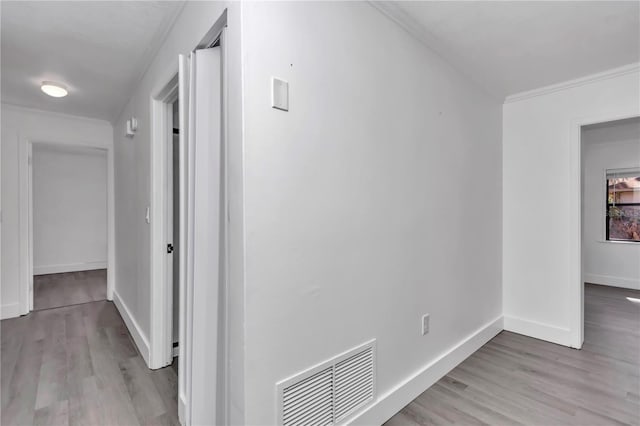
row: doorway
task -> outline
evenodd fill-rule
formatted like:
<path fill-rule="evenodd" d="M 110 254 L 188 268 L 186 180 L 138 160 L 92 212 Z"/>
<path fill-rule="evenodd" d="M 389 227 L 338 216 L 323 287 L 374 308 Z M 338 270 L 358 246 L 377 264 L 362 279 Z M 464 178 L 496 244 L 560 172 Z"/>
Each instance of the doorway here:
<path fill-rule="evenodd" d="M 607 331 L 612 322 L 603 314 L 612 303 L 619 303 L 621 313 L 626 308 L 635 311 L 638 305 L 631 300 L 640 299 L 640 271 L 636 266 L 640 253 L 640 147 L 640 117 L 633 115 L 578 123 L 574 149 L 577 167 L 573 169 L 575 198 L 571 199 L 576 220 L 572 225 L 575 230 L 571 253 L 575 253 L 577 262 L 573 264 L 579 278 L 577 314 L 574 318 L 579 319 L 576 328 L 580 333 L 575 347 L 581 348 L 583 341 L 590 344 L 605 333 L 612 340 L 625 327 L 616 326 Z"/>
<path fill-rule="evenodd" d="M 78 145 L 31 142 L 27 144 L 28 156 L 28 195 L 29 255 L 28 298 L 29 310 L 42 310 L 99 301 L 108 299 L 109 227 L 109 194 L 108 150 Z"/>
<path fill-rule="evenodd" d="M 179 417 L 187 423 L 206 424 L 213 422 L 225 423 L 225 377 L 224 364 L 226 296 L 225 261 L 226 234 L 223 214 L 226 202 L 222 114 L 223 109 L 222 84 L 222 59 L 219 36 L 212 43 L 191 53 L 190 59 L 180 55 L 179 72 L 152 98 L 153 130 L 152 173 L 153 181 L 151 217 L 152 271 L 152 313 L 150 368 L 159 368 L 174 363 L 177 354 Z M 217 385 L 224 391 L 217 392 Z"/>
<path fill-rule="evenodd" d="M 151 328 L 149 338 L 149 367 L 155 369 L 174 364 L 177 351 L 178 391 L 178 413 L 182 424 L 226 424 L 227 409 L 227 293 L 227 223 L 223 212 L 228 211 L 226 195 L 226 157 L 224 115 L 225 108 L 224 47 L 226 11 L 189 55 L 179 55 L 177 67 L 166 74 L 168 78 L 153 91 L 150 99 L 152 120 L 150 234 L 151 242 Z"/>

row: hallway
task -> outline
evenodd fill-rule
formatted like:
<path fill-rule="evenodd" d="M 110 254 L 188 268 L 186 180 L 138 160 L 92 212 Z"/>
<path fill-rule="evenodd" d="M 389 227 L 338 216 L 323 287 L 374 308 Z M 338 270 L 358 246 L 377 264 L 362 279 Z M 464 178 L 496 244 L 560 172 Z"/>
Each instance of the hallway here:
<path fill-rule="evenodd" d="M 157 370 L 149 370 L 134 345 L 123 321 L 112 302 L 100 301 L 33 312 L 26 316 L 1 321 L 1 381 L 2 409 L 1 424 L 6 425 L 85 425 L 91 424 L 126 425 L 158 424 L 177 425 L 177 363 L 175 358 L 173 366 Z"/>
<path fill-rule="evenodd" d="M 297 426 L 611 426 L 640 425 L 640 0 L 513 1 L 423 0 L 284 1 L 178 0 L 73 1 L 0 0 L 0 426 L 64 425 Z"/>
<path fill-rule="evenodd" d="M 94 270 L 51 274 L 39 275 L 34 275 L 34 310 L 40 310 L 74 305 L 83 303 L 107 300 L 107 269 Z"/>

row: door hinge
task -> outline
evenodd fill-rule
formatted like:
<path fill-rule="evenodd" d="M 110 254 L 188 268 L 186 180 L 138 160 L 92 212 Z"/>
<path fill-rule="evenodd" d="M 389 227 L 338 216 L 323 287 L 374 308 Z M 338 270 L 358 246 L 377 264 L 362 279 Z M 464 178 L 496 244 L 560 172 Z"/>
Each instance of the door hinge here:
<path fill-rule="evenodd" d="M 173 244 L 169 243 L 168 245 L 167 243 L 167 253 L 173 253 L 174 249 Z"/>

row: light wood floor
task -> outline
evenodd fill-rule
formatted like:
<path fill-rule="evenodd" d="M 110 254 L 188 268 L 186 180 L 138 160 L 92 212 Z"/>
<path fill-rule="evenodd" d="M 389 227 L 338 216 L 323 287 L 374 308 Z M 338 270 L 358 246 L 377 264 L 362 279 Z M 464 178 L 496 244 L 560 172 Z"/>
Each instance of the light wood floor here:
<path fill-rule="evenodd" d="M 39 275 L 34 276 L 34 310 L 39 310 L 71 305 L 102 300 L 106 300 L 106 290 L 107 282 L 106 269 L 53 274 Z"/>
<path fill-rule="evenodd" d="M 59 308 L 36 311 L 26 316 L 1 321 L 0 375 L 1 389 L 1 425 L 177 425 L 177 381 L 176 366 L 150 371 L 134 345 L 123 321 L 112 302 L 100 301 Z"/>
<path fill-rule="evenodd" d="M 640 425 L 640 304 L 629 301 L 627 297 L 640 298 L 640 292 L 589 284 L 585 285 L 585 343 L 580 351 L 508 332 L 502 332 L 389 420 L 385 426 L 404 426 L 453 424 L 476 425 L 480 424 L 501 425 Z"/>
<path fill-rule="evenodd" d="M 452 424 L 531 425 L 607 425 L 640 424 L 640 304 L 628 301 L 626 297 L 640 298 L 640 292 L 587 285 L 585 297 L 585 342 L 582 350 L 574 350 L 512 333 L 502 332 L 388 421 L 386 426 L 406 426 Z M 177 378 L 175 366 L 153 371 L 149 370 L 138 353 L 119 314 L 111 302 L 103 301 L 34 312 L 24 317 L 1 321 L 1 425 L 177 425 Z"/>

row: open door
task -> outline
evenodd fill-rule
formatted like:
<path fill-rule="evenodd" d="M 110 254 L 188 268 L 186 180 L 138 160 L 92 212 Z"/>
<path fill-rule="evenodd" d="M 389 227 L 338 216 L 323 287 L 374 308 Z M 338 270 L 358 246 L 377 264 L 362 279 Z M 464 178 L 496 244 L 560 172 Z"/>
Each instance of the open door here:
<path fill-rule="evenodd" d="M 181 214 L 180 241 L 185 250 L 180 251 L 181 280 L 180 293 L 180 324 L 179 397 L 182 408 L 181 419 L 184 425 L 218 425 L 222 396 L 218 391 L 222 377 L 219 368 L 221 312 L 221 296 L 223 243 L 222 210 L 223 203 L 222 142 L 222 84 L 221 47 L 211 47 L 193 51 L 188 64 L 185 57 L 180 56 L 180 105 L 181 127 L 180 142 L 181 168 L 181 198 L 182 206 L 186 206 L 186 212 Z"/>
<path fill-rule="evenodd" d="M 191 105 L 195 108 L 190 112 L 190 119 L 195 121 L 192 135 L 194 152 L 193 221 L 194 228 L 193 239 L 193 307 L 191 386 L 190 401 L 191 409 L 190 420 L 193 425 L 217 424 L 218 375 L 219 328 L 221 276 L 220 272 L 221 242 L 221 187 L 222 183 L 221 162 L 221 109 L 222 105 L 221 92 L 221 56 L 219 47 L 197 50 L 192 55 L 192 68 L 196 70 L 191 85 L 195 90 L 191 92 L 193 99 Z"/>
<path fill-rule="evenodd" d="M 178 255 L 179 274 L 178 278 L 179 294 L 179 330 L 178 385 L 179 419 L 183 425 L 189 424 L 186 417 L 186 409 L 188 402 L 188 389 L 190 385 L 188 382 L 190 367 L 187 367 L 191 358 L 190 346 L 191 342 L 187 335 L 187 331 L 191 326 L 188 322 L 187 313 L 190 309 L 191 294 L 188 294 L 187 283 L 189 273 L 187 259 L 189 251 L 188 242 L 190 241 L 188 227 L 187 209 L 189 184 L 189 136 L 190 74 L 189 59 L 183 55 L 179 55 L 179 71 L 178 75 L 179 83 L 178 107 L 179 113 L 179 147 L 178 151 L 179 161 L 179 190 L 178 239 L 177 243 L 180 248 Z"/>

